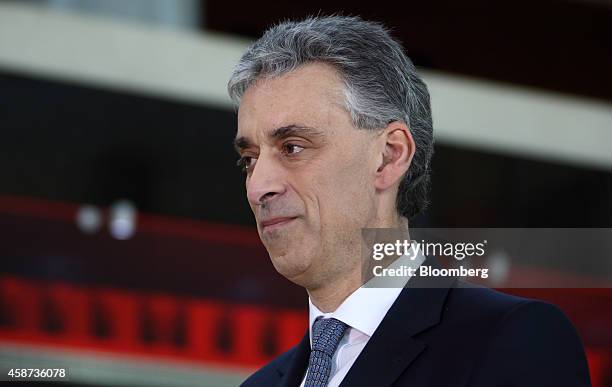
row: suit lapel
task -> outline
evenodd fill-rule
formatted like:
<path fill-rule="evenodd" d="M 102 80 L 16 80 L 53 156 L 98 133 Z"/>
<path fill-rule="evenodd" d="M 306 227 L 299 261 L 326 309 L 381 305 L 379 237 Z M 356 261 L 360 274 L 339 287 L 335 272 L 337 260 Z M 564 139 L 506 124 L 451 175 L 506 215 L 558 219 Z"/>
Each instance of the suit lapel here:
<path fill-rule="evenodd" d="M 291 358 L 283 367 L 278 369 L 281 378 L 279 382 L 279 386 L 286 387 L 299 387 L 306 371 L 310 354 L 310 341 L 308 329 L 306 334 L 295 348 L 295 350 Z"/>
<path fill-rule="evenodd" d="M 440 320 L 442 311 L 447 294 L 456 279 L 452 278 L 439 278 L 435 280 L 421 277 L 413 277 L 402 291 L 373 335 L 341 383 L 341 387 L 370 386 L 382 387 L 391 385 L 400 375 L 419 355 L 426 348 L 426 344 L 412 337 L 418 333 L 437 324 Z M 426 264 L 436 266 L 429 259 Z"/>

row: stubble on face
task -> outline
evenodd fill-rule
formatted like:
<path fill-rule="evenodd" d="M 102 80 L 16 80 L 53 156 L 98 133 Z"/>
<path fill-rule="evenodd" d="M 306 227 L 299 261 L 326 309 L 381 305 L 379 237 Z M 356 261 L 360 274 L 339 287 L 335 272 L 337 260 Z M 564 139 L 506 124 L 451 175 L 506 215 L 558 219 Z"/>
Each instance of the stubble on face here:
<path fill-rule="evenodd" d="M 277 271 L 292 281 L 309 289 L 318 287 L 360 267 L 361 228 L 366 226 L 374 211 L 372 207 L 374 191 L 370 183 L 375 170 L 370 132 L 353 128 L 348 111 L 344 109 L 341 97 L 342 83 L 334 69 L 326 64 L 310 64 L 279 77 L 261 80 L 246 91 L 240 106 L 238 135 L 250 139 L 259 158 L 246 182 L 250 204 L 258 224 L 258 231 Z M 321 132 L 321 136 L 294 136 L 278 141 L 269 138 L 271 131 L 291 125 L 313 128 Z M 291 158 L 282 156 L 282 146 L 288 142 L 303 145 L 304 149 Z M 262 220 L 284 216 L 296 218 L 278 225 L 262 227 Z M 268 191 L 273 193 L 262 205 L 255 197 Z"/>

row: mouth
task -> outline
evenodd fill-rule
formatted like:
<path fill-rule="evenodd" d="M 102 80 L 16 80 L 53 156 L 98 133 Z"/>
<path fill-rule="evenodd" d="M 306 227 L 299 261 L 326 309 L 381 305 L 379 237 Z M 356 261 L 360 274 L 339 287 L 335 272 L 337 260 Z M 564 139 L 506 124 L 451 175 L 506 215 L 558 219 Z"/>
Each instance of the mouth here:
<path fill-rule="evenodd" d="M 281 228 L 296 219 L 298 217 L 279 217 L 277 218 L 271 218 L 260 222 L 260 224 L 262 232 L 266 232 Z"/>

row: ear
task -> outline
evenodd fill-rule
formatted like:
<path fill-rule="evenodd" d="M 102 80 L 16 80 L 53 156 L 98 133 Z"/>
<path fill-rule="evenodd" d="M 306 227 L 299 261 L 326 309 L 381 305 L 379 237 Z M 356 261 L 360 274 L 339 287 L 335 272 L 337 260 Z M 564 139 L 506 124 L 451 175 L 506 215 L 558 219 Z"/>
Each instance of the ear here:
<path fill-rule="evenodd" d="M 398 121 L 393 121 L 382 132 L 380 138 L 382 149 L 382 160 L 376 172 L 375 187 L 380 190 L 385 190 L 397 183 L 404 175 L 407 171 L 412 161 L 416 148 L 414 140 L 410 131 L 406 124 Z"/>

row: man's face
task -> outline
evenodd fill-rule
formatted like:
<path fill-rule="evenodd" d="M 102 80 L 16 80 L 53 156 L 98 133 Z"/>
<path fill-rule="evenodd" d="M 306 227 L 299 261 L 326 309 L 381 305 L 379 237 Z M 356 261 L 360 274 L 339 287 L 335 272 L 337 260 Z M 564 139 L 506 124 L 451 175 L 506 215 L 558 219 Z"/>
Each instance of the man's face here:
<path fill-rule="evenodd" d="M 317 63 L 307 65 L 279 77 L 261 80 L 247 89 L 240 104 L 236 145 L 246 168 L 246 187 L 248 200 L 256 219 L 258 231 L 277 271 L 289 279 L 307 288 L 313 288 L 359 266 L 361 229 L 375 216 L 373 181 L 377 167 L 375 132 L 353 128 L 349 114 L 342 106 L 342 84 L 335 70 L 329 65 Z"/>

